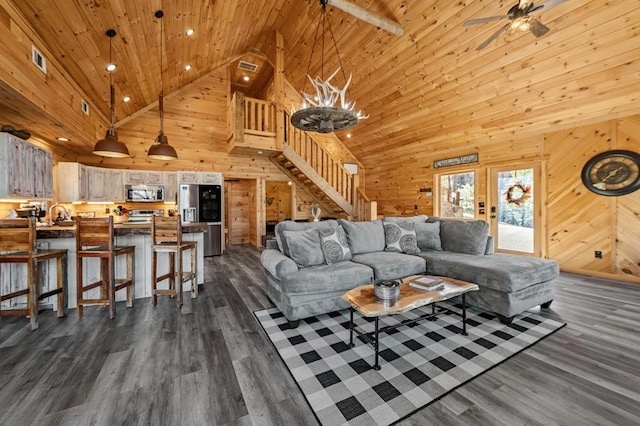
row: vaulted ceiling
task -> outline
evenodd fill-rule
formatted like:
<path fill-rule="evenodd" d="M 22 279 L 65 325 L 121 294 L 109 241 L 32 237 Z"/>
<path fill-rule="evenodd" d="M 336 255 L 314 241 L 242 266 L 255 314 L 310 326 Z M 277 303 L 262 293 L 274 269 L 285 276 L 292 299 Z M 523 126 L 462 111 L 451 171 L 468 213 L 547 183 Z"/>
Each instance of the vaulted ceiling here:
<path fill-rule="evenodd" d="M 368 152 L 389 147 L 447 139 L 499 138 L 516 133 L 532 133 L 640 112 L 640 2 L 633 0 L 569 0 L 537 15 L 550 31 L 539 39 L 530 33 L 501 37 L 480 52 L 475 48 L 503 25 L 500 21 L 463 28 L 464 21 L 480 17 L 506 14 L 517 0 L 351 0 L 371 13 L 398 22 L 405 32 L 402 36 L 393 35 L 330 5 L 327 9 L 344 68 L 354 76 L 348 94 L 369 117 L 351 130 L 353 138 L 341 138 L 358 158 L 365 158 Z M 282 34 L 285 45 L 285 77 L 296 89 L 303 89 L 309 62 L 312 76 L 320 73 L 319 47 L 313 48 L 314 35 L 321 9 L 319 0 L 2 0 L 12 5 L 92 104 L 108 117 L 109 75 L 103 70 L 109 57 L 109 41 L 105 30 L 114 28 L 118 34 L 113 40 L 113 57 L 119 68 L 113 75 L 117 99 L 116 117 L 119 121 L 155 104 L 160 90 L 160 24 L 153 12 L 164 10 L 163 62 L 164 93 L 168 95 L 226 65 L 233 71 L 232 85 L 245 92 L 261 91 L 251 84 L 264 85 L 272 68 L 266 58 L 274 58 L 275 29 Z M 20 95 L 0 86 L 0 117 L 7 117 L 18 126 L 27 126 L 37 120 L 39 105 L 14 99 Z M 260 63 L 259 72 L 247 83 L 240 80 L 245 74 L 235 66 L 240 57 Z M 339 67 L 335 52 L 327 48 L 325 74 Z M 56 131 L 42 132 L 45 138 L 60 132 L 60 123 L 49 123 Z M 184 31 L 194 27 L 195 33 L 188 38 Z M 124 95 L 132 97 L 128 104 L 120 101 Z"/>

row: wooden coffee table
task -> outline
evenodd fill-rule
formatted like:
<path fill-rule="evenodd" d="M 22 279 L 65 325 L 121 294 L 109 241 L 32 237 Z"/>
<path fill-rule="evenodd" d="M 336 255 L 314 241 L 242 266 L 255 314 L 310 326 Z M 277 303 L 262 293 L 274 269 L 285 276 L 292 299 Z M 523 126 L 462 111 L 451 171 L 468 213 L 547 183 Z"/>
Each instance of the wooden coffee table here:
<path fill-rule="evenodd" d="M 414 275 L 402 279 L 399 298 L 392 304 L 377 298 L 374 293 L 373 283 L 352 289 L 341 297 L 350 304 L 350 346 L 354 348 L 353 337 L 354 332 L 361 336 L 365 342 L 372 344 L 375 349 L 375 358 L 373 368 L 380 371 L 379 361 L 379 333 L 386 332 L 427 319 L 434 319 L 439 314 L 446 311 L 457 313 L 436 304 L 456 296 L 461 296 L 462 308 L 462 334 L 466 336 L 466 305 L 465 294 L 470 291 L 477 291 L 479 287 L 475 284 L 446 277 L 440 277 L 445 283 L 445 289 L 434 291 L 427 291 L 410 287 L 408 283 L 421 275 Z M 379 329 L 379 316 L 401 314 L 426 305 L 432 305 L 432 312 L 411 320 L 407 320 Z M 373 332 L 366 332 L 355 326 L 353 320 L 354 310 L 358 311 L 363 317 L 375 317 L 375 328 Z"/>

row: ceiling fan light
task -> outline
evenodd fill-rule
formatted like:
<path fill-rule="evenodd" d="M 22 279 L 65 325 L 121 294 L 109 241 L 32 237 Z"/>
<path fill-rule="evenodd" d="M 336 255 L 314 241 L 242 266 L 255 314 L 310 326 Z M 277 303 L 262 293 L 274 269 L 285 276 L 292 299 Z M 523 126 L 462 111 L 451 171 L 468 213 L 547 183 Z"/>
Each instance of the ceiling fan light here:
<path fill-rule="evenodd" d="M 94 147 L 93 154 L 105 157 L 118 158 L 122 158 L 129 157 L 129 151 L 125 144 L 119 141 L 117 135 L 117 131 L 109 129 L 106 133 L 105 138 L 98 141 Z"/>

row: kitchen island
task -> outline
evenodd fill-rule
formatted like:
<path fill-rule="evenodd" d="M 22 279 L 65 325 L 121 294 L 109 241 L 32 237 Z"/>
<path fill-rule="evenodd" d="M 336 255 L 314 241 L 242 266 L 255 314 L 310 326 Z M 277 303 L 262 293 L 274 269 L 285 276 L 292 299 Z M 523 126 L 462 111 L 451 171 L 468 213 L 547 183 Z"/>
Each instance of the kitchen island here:
<path fill-rule="evenodd" d="M 146 223 L 125 224 L 114 224 L 115 244 L 122 246 L 135 246 L 135 276 L 134 295 L 136 299 L 151 297 L 151 223 Z M 68 290 L 67 295 L 69 308 L 76 308 L 76 251 L 75 226 L 54 226 L 39 226 L 37 232 L 38 243 L 51 249 L 68 249 Z M 191 223 L 182 225 L 183 241 L 194 241 L 198 242 L 197 253 L 197 281 L 199 285 L 204 283 L 204 267 L 203 234 L 206 230 L 206 223 Z M 99 259 L 90 259 L 85 261 L 83 282 L 96 282 L 99 278 Z M 169 271 L 168 253 L 160 256 L 158 263 L 158 273 L 163 274 Z M 116 276 L 122 276 L 126 270 L 126 258 L 116 260 Z M 42 285 L 46 288 L 50 285 L 55 285 L 55 273 L 51 270 L 51 277 L 45 272 Z M 99 289 L 95 288 L 85 293 L 92 297 L 98 297 Z M 125 291 L 116 293 L 116 301 L 125 301 Z M 188 251 L 184 256 L 184 265 L 189 265 L 190 260 Z M 161 283 L 163 287 L 168 285 L 168 281 Z M 167 255 L 167 259 L 162 258 Z"/>

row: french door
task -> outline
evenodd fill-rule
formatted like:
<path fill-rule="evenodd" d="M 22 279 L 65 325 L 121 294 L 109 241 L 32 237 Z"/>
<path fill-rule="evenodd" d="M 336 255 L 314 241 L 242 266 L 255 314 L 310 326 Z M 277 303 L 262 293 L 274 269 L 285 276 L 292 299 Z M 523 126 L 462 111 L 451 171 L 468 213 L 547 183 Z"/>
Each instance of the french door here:
<path fill-rule="evenodd" d="M 494 244 L 495 251 L 536 256 L 542 256 L 543 249 L 542 245 L 543 225 L 543 205 L 541 198 L 541 164 L 537 162 L 513 166 L 496 167 L 489 169 L 489 207 L 488 216 L 491 227 L 491 233 L 495 239 Z"/>

